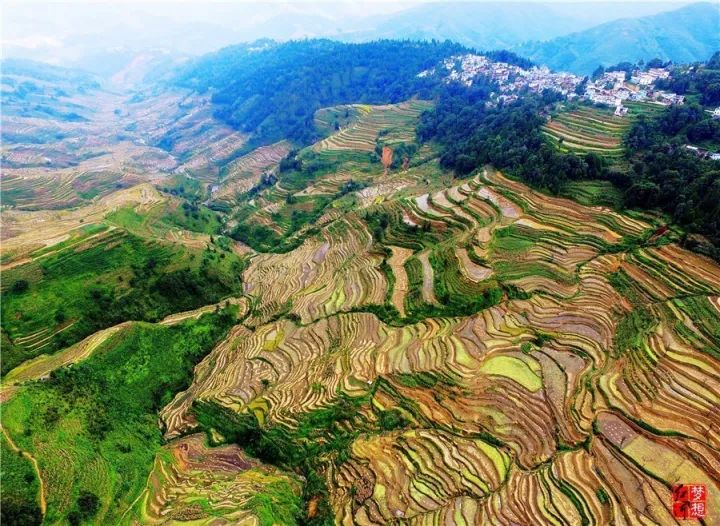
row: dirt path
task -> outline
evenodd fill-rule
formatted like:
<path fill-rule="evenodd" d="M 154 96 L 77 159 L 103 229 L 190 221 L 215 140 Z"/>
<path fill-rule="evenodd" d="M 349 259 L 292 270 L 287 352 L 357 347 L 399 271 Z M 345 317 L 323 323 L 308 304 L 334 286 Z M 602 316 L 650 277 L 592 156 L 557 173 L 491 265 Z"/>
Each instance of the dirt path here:
<path fill-rule="evenodd" d="M 403 317 L 406 315 L 404 305 L 405 297 L 408 291 L 408 278 L 405 270 L 404 265 L 407 260 L 414 252 L 410 249 L 393 246 L 389 246 L 392 252 L 392 257 L 387 260 L 392 269 L 395 278 L 395 282 L 392 294 L 391 301 Z"/>
<path fill-rule="evenodd" d="M 233 305 L 241 305 L 241 307 L 239 315 L 241 316 L 245 313 L 247 306 L 245 299 L 241 297 L 237 298 L 233 297 L 214 304 L 208 305 L 192 310 L 169 315 L 159 322 L 160 325 L 173 325 L 191 318 L 196 319 L 204 314 L 215 311 L 217 308 L 222 307 L 227 303 Z"/>
<path fill-rule="evenodd" d="M 45 496 L 45 486 L 42 478 L 37 460 L 29 453 L 20 449 L 12 439 L 4 427 L 0 427 L 1 430 L 12 450 L 20 453 L 31 462 L 38 478 L 39 484 L 39 492 L 38 496 L 40 508 L 44 518 L 46 514 L 47 506 Z"/>

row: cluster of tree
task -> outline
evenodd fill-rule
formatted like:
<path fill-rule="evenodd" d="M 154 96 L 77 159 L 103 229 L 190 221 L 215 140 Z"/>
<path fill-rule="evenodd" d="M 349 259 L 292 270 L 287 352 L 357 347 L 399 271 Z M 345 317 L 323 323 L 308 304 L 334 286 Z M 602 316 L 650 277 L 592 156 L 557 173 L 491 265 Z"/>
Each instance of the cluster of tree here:
<path fill-rule="evenodd" d="M 716 152 L 720 147 L 720 121 L 715 119 L 699 105 L 690 103 L 682 106 L 671 106 L 657 116 L 637 119 L 624 141 L 632 168 L 619 183 L 627 188 L 624 200 L 628 206 L 660 209 L 669 214 L 675 222 L 685 227 L 688 231 L 702 234 L 710 240 L 711 245 L 701 243 L 693 248 L 720 259 L 720 173 L 720 162 L 704 158 L 694 151 L 685 147 L 689 144 L 706 147 Z M 669 79 L 659 82 L 658 86 L 689 95 L 704 104 L 720 105 L 720 52 L 716 52 L 705 64 L 697 64 L 692 67 L 674 70 Z M 698 243 L 691 236 L 689 243 Z"/>
<path fill-rule="evenodd" d="M 5 524 L 15 526 L 37 526 L 42 524 L 42 514 L 40 508 L 36 503 L 29 501 L 20 501 L 13 499 L 3 499 L 0 511 L 0 520 Z"/>
<path fill-rule="evenodd" d="M 459 85 L 451 86 L 440 96 L 435 109 L 424 114 L 418 127 L 418 134 L 421 140 L 437 140 L 444 145 L 440 161 L 444 167 L 452 169 L 460 176 L 467 175 L 480 166 L 490 164 L 510 172 L 535 186 L 557 193 L 568 180 L 599 177 L 603 169 L 602 159 L 592 154 L 584 158 L 563 154 L 545 140 L 541 128 L 549 111 L 560 96 L 552 92 L 546 92 L 541 95 L 527 94 L 511 104 L 487 105 L 488 92 L 493 88 L 481 84 L 467 89 Z"/>
<path fill-rule="evenodd" d="M 273 186 L 277 182 L 277 178 L 274 174 L 270 173 L 264 173 L 258 183 L 248 190 L 246 194 L 248 198 L 252 198 L 256 197 L 264 190 Z"/>
<path fill-rule="evenodd" d="M 280 161 L 278 168 L 280 173 L 285 173 L 291 171 L 298 171 L 302 170 L 302 162 L 298 156 L 298 149 L 293 149 Z"/>
<path fill-rule="evenodd" d="M 704 234 L 714 246 L 697 246 L 698 249 L 716 258 L 720 257 L 720 203 L 720 162 L 701 158 L 693 151 L 685 147 L 688 141 L 702 141 L 720 144 L 720 122 L 713 120 L 697 106 L 671 107 L 656 118 L 639 119 L 632 127 L 626 139 L 626 145 L 632 168 L 619 183 L 626 187 L 625 200 L 627 206 L 659 209 L 669 214 L 675 222 L 690 231 Z"/>
<path fill-rule="evenodd" d="M 401 102 L 415 96 L 430 98 L 442 82 L 434 76 L 418 77 L 418 72 L 431 68 L 446 57 L 469 51 L 458 44 L 447 42 L 380 41 L 360 44 L 350 44 L 325 40 L 307 40 L 276 44 L 252 44 L 230 47 L 196 61 L 179 74 L 176 80 L 178 84 L 200 90 L 215 89 L 213 101 L 218 107 L 217 116 L 242 130 L 254 133 L 253 144 L 265 143 L 282 139 L 290 139 L 300 143 L 309 143 L 319 138 L 313 122 L 314 113 L 318 108 L 347 103 L 366 103 L 377 104 Z"/>
<path fill-rule="evenodd" d="M 404 165 L 405 160 L 409 161 L 415 154 L 419 148 L 417 144 L 413 143 L 396 143 L 389 146 L 393 152 L 392 161 L 389 168 L 397 169 Z M 379 162 L 381 161 L 383 149 L 387 144 L 381 139 L 376 140 L 376 146 L 374 151 L 373 160 Z"/>
<path fill-rule="evenodd" d="M 201 429 L 217 429 L 228 442 L 240 445 L 247 454 L 264 462 L 301 475 L 303 480 L 302 505 L 286 507 L 291 514 L 273 522 L 286 524 L 297 523 L 312 526 L 331 525 L 336 523 L 324 475 L 328 468 L 341 465 L 349 459 L 353 442 L 362 434 L 369 436 L 409 428 L 414 424 L 397 409 L 383 410 L 373 405 L 371 401 L 376 389 L 384 389 L 386 384 L 381 381 L 372 385 L 370 391 L 364 395 L 351 397 L 340 391 L 331 404 L 297 415 L 297 425 L 292 427 L 281 424 L 261 424 L 252 412 L 235 413 L 214 402 L 195 401 L 191 407 Z M 327 388 L 316 382 L 311 388 L 319 392 Z M 266 380 L 261 383 L 266 389 L 271 383 Z"/>
<path fill-rule="evenodd" d="M 517 66 L 524 69 L 529 69 L 535 65 L 532 61 L 508 50 L 491 50 L 493 51 L 482 52 L 483 55 L 492 60 L 498 62 L 502 62 Z"/>
<path fill-rule="evenodd" d="M 85 315 L 68 329 L 57 334 L 53 341 L 57 348 L 63 348 L 84 336 L 106 327 L 128 320 L 141 320 L 156 321 L 169 314 L 192 309 L 215 302 L 239 288 L 240 281 L 239 277 L 243 269 L 240 263 L 234 264 L 227 271 L 211 260 L 215 255 L 207 251 L 197 271 L 187 268 L 169 271 L 163 266 L 156 264 L 152 258 L 146 262 L 144 266 L 133 266 L 133 277 L 128 284 L 132 287 L 128 292 L 120 293 L 112 287 L 99 285 L 89 286 L 83 299 Z"/>
<path fill-rule="evenodd" d="M 632 151 L 646 149 L 659 142 L 667 141 L 671 139 L 678 143 L 711 143 L 720 144 L 720 121 L 714 119 L 704 111 L 702 107 L 696 104 L 689 104 L 680 106 L 671 106 L 664 111 L 656 118 L 639 118 L 631 128 L 626 138 L 626 144 Z"/>

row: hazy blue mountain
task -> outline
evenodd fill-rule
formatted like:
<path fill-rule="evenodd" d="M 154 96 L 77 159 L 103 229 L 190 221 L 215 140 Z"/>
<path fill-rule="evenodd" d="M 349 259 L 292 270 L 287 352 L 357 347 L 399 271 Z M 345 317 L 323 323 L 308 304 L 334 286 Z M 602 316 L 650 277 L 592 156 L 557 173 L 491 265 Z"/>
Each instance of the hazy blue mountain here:
<path fill-rule="evenodd" d="M 484 50 L 518 46 L 529 41 L 546 41 L 617 19 L 645 16 L 676 8 L 689 2 L 683 0 L 670 2 L 580 2 L 481 1 L 421 3 L 417 1 L 381 2 L 332 2 L 313 0 L 292 3 L 257 2 L 189 3 L 170 0 L 166 2 L 83 3 L 82 8 L 62 3 L 48 3 L 41 11 L 28 2 L 13 2 L 3 12 L 3 56 L 35 60 L 88 70 L 108 78 L 125 68 L 139 54 L 150 50 L 165 50 L 181 57 L 186 55 L 197 56 L 229 45 L 266 38 L 282 41 L 295 39 L 323 37 L 355 42 L 384 38 L 453 40 L 467 46 Z"/>
<path fill-rule="evenodd" d="M 648 60 L 655 57 L 680 63 L 684 63 L 705 60 L 720 48 L 720 4 L 698 3 L 675 10 L 650 16 L 617 20 L 545 42 L 535 42 L 516 47 L 515 51 L 539 63 L 545 64 L 554 69 L 571 71 L 588 75 L 599 63 L 606 66 L 623 61 L 635 62 L 640 59 Z"/>
<path fill-rule="evenodd" d="M 407 38 L 421 40 L 437 39 L 442 40 L 449 39 L 481 50 L 513 47 L 532 40 L 545 41 L 575 32 L 584 30 L 605 22 L 626 17 L 642 16 L 676 7 L 683 4 L 648 2 L 628 4 L 602 2 L 584 3 L 489 2 L 453 2 L 424 4 L 384 17 L 376 17 L 362 22 L 373 29 L 342 35 L 343 39 L 358 41 L 380 38 Z"/>

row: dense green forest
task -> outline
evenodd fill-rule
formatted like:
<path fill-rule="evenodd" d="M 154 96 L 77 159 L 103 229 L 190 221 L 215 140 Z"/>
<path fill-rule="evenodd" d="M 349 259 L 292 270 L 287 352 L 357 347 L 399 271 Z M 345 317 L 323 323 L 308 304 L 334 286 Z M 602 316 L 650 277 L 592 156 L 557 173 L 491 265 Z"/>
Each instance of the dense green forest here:
<path fill-rule="evenodd" d="M 655 118 L 641 118 L 632 126 L 626 139 L 627 154 L 633 168 L 625 175 L 625 201 L 627 206 L 659 209 L 669 214 L 675 222 L 683 226 L 690 232 L 696 232 L 705 235 L 714 246 L 707 245 L 694 238 L 688 240 L 689 245 L 716 258 L 720 257 L 720 177 L 720 162 L 700 157 L 696 152 L 688 149 L 686 145 L 702 144 L 716 149 L 720 143 L 720 121 L 711 118 L 699 105 L 671 107 Z"/>
<path fill-rule="evenodd" d="M 192 63 L 178 75 L 176 82 L 180 85 L 200 90 L 214 89 L 213 101 L 218 107 L 218 116 L 241 130 L 254 133 L 254 144 L 290 139 L 299 143 L 308 143 L 319 138 L 313 123 L 313 114 L 321 107 L 349 103 L 397 103 L 413 97 L 431 98 L 440 82 L 436 77 L 417 77 L 420 71 L 433 67 L 443 58 L 469 50 L 457 44 L 446 42 L 381 41 L 362 44 L 348 44 L 326 40 L 310 40 L 278 44 L 268 41 L 226 48 Z"/>

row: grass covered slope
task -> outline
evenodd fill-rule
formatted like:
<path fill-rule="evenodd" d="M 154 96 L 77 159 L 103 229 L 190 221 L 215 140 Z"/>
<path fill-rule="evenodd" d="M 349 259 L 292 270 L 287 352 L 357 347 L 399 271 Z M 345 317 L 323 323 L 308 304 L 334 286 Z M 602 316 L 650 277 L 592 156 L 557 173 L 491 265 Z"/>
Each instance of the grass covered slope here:
<path fill-rule="evenodd" d="M 76 222 L 72 219 L 48 221 L 46 229 L 29 229 L 25 235 L 51 242 L 49 246 L 30 251 L 24 257 L 11 259 L 3 273 L 2 318 L 3 339 L 3 374 L 28 359 L 66 347 L 96 331 L 127 320 L 156 321 L 170 314 L 213 303 L 240 290 L 243 262 L 233 251 L 227 238 L 210 239 L 210 235 L 183 228 L 215 231 L 217 219 L 208 209 L 192 211 L 157 195 L 158 201 L 149 207 L 125 206 L 90 217 L 96 221 L 91 224 Z M 31 225 L 34 213 L 22 217 Z M 66 241 L 51 238 L 61 232 Z"/>
<path fill-rule="evenodd" d="M 4 433 L 0 438 L 1 444 L 2 466 L 0 470 L 0 478 L 3 484 L 3 491 L 0 500 L 0 516 L 4 524 L 39 524 L 42 520 L 41 498 L 39 492 L 39 482 L 31 462 Z"/>
<path fill-rule="evenodd" d="M 43 382 L 26 384 L 8 401 L 3 404 L 3 427 L 16 441 L 18 447 L 37 458 L 47 506 L 45 521 L 51 523 L 68 521 L 73 524 L 89 521 L 117 523 L 142 491 L 161 443 L 161 431 L 157 425 L 157 411 L 171 400 L 176 392 L 188 385 L 194 365 L 206 355 L 234 322 L 234 311 L 230 309 L 172 326 L 134 324 L 116 333 L 83 362 L 54 372 Z M 3 480 L 5 494 L 21 490 L 22 482 L 11 477 Z"/>

